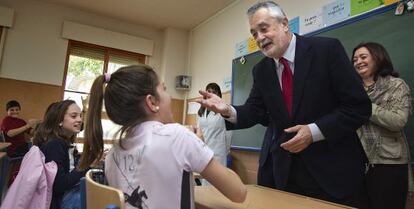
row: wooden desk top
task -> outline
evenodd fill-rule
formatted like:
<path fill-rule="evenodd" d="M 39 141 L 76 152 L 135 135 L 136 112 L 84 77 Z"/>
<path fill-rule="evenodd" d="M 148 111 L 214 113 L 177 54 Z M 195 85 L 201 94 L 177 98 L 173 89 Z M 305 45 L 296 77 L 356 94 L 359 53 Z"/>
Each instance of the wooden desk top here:
<path fill-rule="evenodd" d="M 199 173 L 193 172 L 193 176 L 194 178 L 203 179 L 203 178 Z"/>
<path fill-rule="evenodd" d="M 11 143 L 7 142 L 0 142 L 0 150 L 4 149 L 11 145 Z"/>
<path fill-rule="evenodd" d="M 234 203 L 229 200 L 216 189 L 211 186 L 195 186 L 195 204 L 197 209 L 341 209 L 346 208 L 350 209 L 351 207 L 341 205 L 320 200 L 299 195 L 255 185 L 246 185 L 248 193 L 244 203 Z"/>
<path fill-rule="evenodd" d="M 0 159 L 1 159 L 8 154 L 5 152 L 0 152 Z"/>

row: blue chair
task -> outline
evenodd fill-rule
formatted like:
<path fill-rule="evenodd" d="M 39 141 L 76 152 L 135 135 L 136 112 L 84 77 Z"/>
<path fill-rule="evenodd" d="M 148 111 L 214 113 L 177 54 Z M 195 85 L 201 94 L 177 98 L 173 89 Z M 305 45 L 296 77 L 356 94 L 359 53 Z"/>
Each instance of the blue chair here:
<path fill-rule="evenodd" d="M 233 163 L 233 159 L 231 155 L 229 153 L 227 156 L 227 167 L 230 168 L 232 167 Z"/>
<path fill-rule="evenodd" d="M 85 177 L 82 177 L 80 180 L 80 186 L 81 202 L 81 209 L 87 209 L 86 206 L 86 188 Z"/>

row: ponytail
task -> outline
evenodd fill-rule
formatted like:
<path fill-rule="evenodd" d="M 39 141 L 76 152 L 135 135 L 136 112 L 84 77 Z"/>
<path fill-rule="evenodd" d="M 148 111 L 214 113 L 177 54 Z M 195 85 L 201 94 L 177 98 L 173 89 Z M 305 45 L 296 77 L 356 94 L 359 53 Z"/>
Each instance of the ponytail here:
<path fill-rule="evenodd" d="M 144 105 L 145 99 L 147 95 L 152 95 L 158 99 L 160 98 L 156 90 L 159 81 L 157 75 L 151 67 L 144 65 L 133 65 L 120 68 L 111 75 L 108 74 L 102 75 L 96 78 L 91 88 L 85 128 L 84 147 L 80 165 L 81 170 L 87 168 L 97 160 L 101 159 L 103 152 L 103 135 L 101 118 L 103 102 L 105 99 L 105 106 L 108 117 L 114 123 L 123 126 L 120 130 L 120 138 L 136 126 L 147 119 L 147 114 Z M 122 143 L 119 144 L 122 148 Z"/>
<path fill-rule="evenodd" d="M 97 160 L 102 158 L 103 152 L 103 132 L 102 128 L 101 115 L 103 103 L 104 83 L 104 76 L 100 74 L 95 80 L 91 88 L 88 109 L 87 113 L 87 117 L 84 135 L 84 145 L 80 163 L 80 169 L 86 169 L 91 165 Z"/>

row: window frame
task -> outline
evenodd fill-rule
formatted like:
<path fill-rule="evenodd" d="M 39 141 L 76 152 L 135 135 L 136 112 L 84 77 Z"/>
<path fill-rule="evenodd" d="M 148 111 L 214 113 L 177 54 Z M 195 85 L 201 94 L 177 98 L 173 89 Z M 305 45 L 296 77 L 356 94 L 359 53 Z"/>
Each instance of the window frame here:
<path fill-rule="evenodd" d="M 86 92 L 70 90 L 66 90 L 66 85 L 68 70 L 72 47 L 88 48 L 93 49 L 104 51 L 104 64 L 102 74 L 107 73 L 110 59 L 110 55 L 123 56 L 129 58 L 135 59 L 140 63 L 145 64 L 147 60 L 146 61 L 147 56 L 143 54 L 136 53 L 118 49 L 107 47 L 97 45 L 78 41 L 74 40 L 69 40 L 67 48 L 65 64 L 61 89 L 61 95 L 62 101 L 66 92 L 90 95 L 90 92 Z M 104 110 L 101 114 L 101 120 L 109 120 L 107 114 Z M 112 144 L 113 138 L 104 138 L 105 144 Z M 77 142 L 82 142 L 83 137 L 77 137 Z M 82 110 L 85 111 L 87 110 Z"/>
<path fill-rule="evenodd" d="M 80 93 L 84 94 L 86 92 L 80 92 L 71 90 L 67 90 L 65 89 L 68 70 L 68 68 L 70 57 L 71 48 L 75 46 L 89 48 L 93 48 L 98 49 L 104 51 L 105 55 L 104 56 L 104 66 L 102 74 L 103 74 L 107 72 L 110 58 L 110 55 L 114 55 L 123 56 L 131 58 L 136 58 L 139 64 L 140 63 L 145 64 L 146 62 L 146 55 L 128 51 L 102 46 L 84 42 L 73 40 L 69 40 L 66 55 L 65 65 L 62 83 L 61 97 L 63 100 L 65 91 L 70 92 L 76 93 Z"/>

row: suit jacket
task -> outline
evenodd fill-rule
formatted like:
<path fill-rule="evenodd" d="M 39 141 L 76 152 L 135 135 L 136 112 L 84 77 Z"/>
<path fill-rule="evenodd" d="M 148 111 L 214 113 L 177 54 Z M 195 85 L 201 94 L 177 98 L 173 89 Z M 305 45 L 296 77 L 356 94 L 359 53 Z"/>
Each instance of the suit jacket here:
<path fill-rule="evenodd" d="M 297 155 L 303 160 L 306 167 L 322 188 L 334 197 L 341 198 L 354 193 L 362 184 L 365 166 L 366 157 L 355 130 L 366 122 L 371 114 L 371 103 L 363 88 L 361 79 L 350 62 L 341 43 L 336 39 L 316 37 L 304 37 L 296 35 L 297 39 L 295 54 L 295 62 L 293 96 L 293 111 L 292 118 L 289 118 L 278 80 L 274 60 L 267 57 L 263 58 L 253 69 L 253 86 L 249 96 L 244 105 L 235 107 L 237 114 L 237 124 L 226 123 L 228 129 L 248 128 L 258 123 L 267 124 L 267 129 L 263 143 L 259 161 L 259 170 L 270 155 L 273 159 L 273 164 L 274 179 L 277 189 L 285 189 L 289 172 L 292 155 L 279 146 L 290 138 L 283 130 L 294 125 L 316 123 L 326 140 L 313 143 Z"/>

